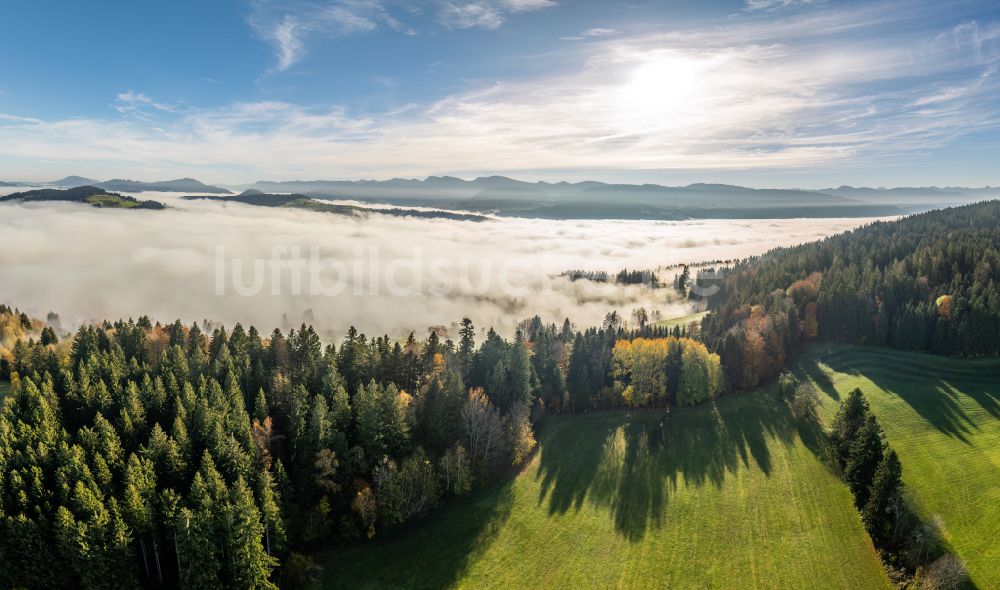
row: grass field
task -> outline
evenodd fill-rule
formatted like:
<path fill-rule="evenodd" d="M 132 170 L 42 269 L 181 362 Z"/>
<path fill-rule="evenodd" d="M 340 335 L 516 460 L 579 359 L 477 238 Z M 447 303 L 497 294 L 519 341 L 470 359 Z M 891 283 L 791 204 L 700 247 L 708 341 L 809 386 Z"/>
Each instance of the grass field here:
<path fill-rule="evenodd" d="M 943 521 L 944 535 L 955 553 L 964 561 L 974 583 L 981 589 L 1000 588 L 1000 361 L 963 361 L 870 347 L 820 346 L 813 349 L 796 362 L 797 371 L 812 378 L 824 393 L 821 415 L 829 423 L 840 400 L 855 387 L 861 388 L 884 429 L 890 443 L 899 455 L 903 468 L 903 477 L 913 505 L 925 520 L 937 516 Z"/>
<path fill-rule="evenodd" d="M 86 198 L 86 202 L 98 207 L 111 208 L 133 208 L 138 207 L 139 203 L 133 200 L 129 200 L 113 195 L 94 195 Z"/>
<path fill-rule="evenodd" d="M 702 311 L 675 318 L 657 321 L 652 324 L 655 327 L 667 327 L 672 328 L 675 326 L 687 326 L 692 323 L 700 323 L 703 317 L 709 313 L 706 311 Z"/>
<path fill-rule="evenodd" d="M 540 450 L 520 475 L 498 486 L 451 503 L 422 522 L 372 543 L 332 548 L 319 557 L 324 568 L 318 588 L 888 588 L 888 583 L 845 487 L 820 458 L 816 425 L 795 420 L 772 393 L 728 397 L 717 403 L 676 411 L 661 432 L 658 413 L 609 413 L 549 418 L 540 433 Z"/>

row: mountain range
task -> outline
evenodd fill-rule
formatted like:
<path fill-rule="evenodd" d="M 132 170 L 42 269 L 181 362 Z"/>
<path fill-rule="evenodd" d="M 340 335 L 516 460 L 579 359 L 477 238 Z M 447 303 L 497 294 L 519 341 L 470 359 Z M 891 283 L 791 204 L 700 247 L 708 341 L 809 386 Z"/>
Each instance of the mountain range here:
<path fill-rule="evenodd" d="M 999 191 L 993 189 L 939 188 L 903 188 L 897 189 L 841 187 L 821 190 L 782 189 L 756 189 L 732 185 L 699 183 L 683 186 L 613 184 L 593 181 L 575 182 L 525 182 L 501 176 L 480 177 L 470 181 L 448 176 L 432 176 L 422 180 L 408 179 L 345 181 L 257 181 L 252 188 L 272 193 L 298 193 L 321 199 L 348 199 L 389 204 L 449 208 L 508 216 L 571 219 L 676 219 L 699 218 L 856 217 L 897 215 L 994 197 Z"/>
<path fill-rule="evenodd" d="M 112 191 L 129 192 L 140 192 L 149 191 L 195 193 L 224 194 L 231 194 L 230 190 L 215 186 L 204 184 L 195 179 L 187 178 L 163 181 L 145 182 L 126 179 L 113 179 L 105 181 L 100 181 L 78 176 L 68 176 L 61 179 L 43 184 L 60 188 L 70 188 L 88 185 Z"/>
<path fill-rule="evenodd" d="M 321 200 L 353 200 L 369 203 L 408 207 L 426 207 L 504 216 L 561 219 L 653 219 L 726 218 L 859 217 L 899 215 L 994 198 L 1000 194 L 1000 188 L 912 187 L 882 188 L 844 186 L 816 190 L 794 189 L 759 189 L 723 184 L 696 183 L 684 186 L 617 184 L 594 181 L 570 182 L 528 182 L 501 176 L 490 176 L 467 180 L 450 176 L 430 176 L 424 179 L 359 180 L 355 181 L 324 180 L 262 181 L 240 186 L 271 195 L 290 194 Z M 43 185 L 63 188 L 85 185 L 118 192 L 166 191 L 192 194 L 233 194 L 229 189 L 205 184 L 191 178 L 152 182 L 118 179 L 100 181 L 78 176 L 69 176 Z"/>

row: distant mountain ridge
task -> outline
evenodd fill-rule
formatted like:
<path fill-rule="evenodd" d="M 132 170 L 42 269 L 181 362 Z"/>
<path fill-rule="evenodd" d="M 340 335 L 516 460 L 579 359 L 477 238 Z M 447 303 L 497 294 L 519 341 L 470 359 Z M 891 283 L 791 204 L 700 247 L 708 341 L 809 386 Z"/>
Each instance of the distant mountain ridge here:
<path fill-rule="evenodd" d="M 94 185 L 109 190 L 132 192 L 154 191 L 169 192 L 224 194 L 232 194 L 231 190 L 215 186 L 207 185 L 193 178 L 182 178 L 173 180 L 150 182 L 144 182 L 126 179 L 113 179 L 98 183 Z"/>
<path fill-rule="evenodd" d="M 99 182 L 98 180 L 74 175 L 70 175 L 58 180 L 48 183 L 44 183 L 52 186 L 70 188 L 82 186 L 96 186 Z"/>
<path fill-rule="evenodd" d="M 157 191 L 164 192 L 204 193 L 211 194 L 232 194 L 228 189 L 205 184 L 193 178 L 184 178 L 172 180 L 148 182 L 117 178 L 104 181 L 100 181 L 79 176 L 68 176 L 61 179 L 43 184 L 49 186 L 64 188 L 71 188 L 81 186 L 92 186 L 112 191 L 131 192 Z"/>
<path fill-rule="evenodd" d="M 806 189 L 799 188 L 783 189 L 764 188 L 758 189 L 737 185 L 714 183 L 695 183 L 684 186 L 672 186 L 647 183 L 641 184 L 608 183 L 599 181 L 559 182 L 538 181 L 534 182 L 518 180 L 503 176 L 495 175 L 467 180 L 451 176 L 429 176 L 424 179 L 395 178 L 388 180 L 304 180 L 280 181 L 259 180 L 249 186 L 265 192 L 269 190 L 287 192 L 292 189 L 300 191 L 320 191 L 355 190 L 376 187 L 392 188 L 448 190 L 466 192 L 494 188 L 512 190 L 532 188 L 561 194 L 602 187 L 628 187 L 649 191 L 666 191 L 670 192 L 691 191 L 737 193 L 747 192 L 776 191 L 805 194 L 822 194 L 848 197 L 854 194 L 900 194 L 915 195 L 968 194 L 986 191 L 1000 191 L 998 187 L 880 187 L 876 188 L 845 185 L 836 188 Z"/>
<path fill-rule="evenodd" d="M 502 176 L 489 176 L 468 180 L 447 176 L 430 176 L 423 180 L 397 178 L 384 181 L 257 181 L 252 187 L 269 193 L 294 192 L 321 199 L 350 199 L 391 204 L 455 209 L 506 216 L 568 219 L 652 219 L 675 220 L 695 218 L 842 217 L 902 215 L 906 210 L 891 204 L 864 202 L 841 195 L 794 189 L 755 189 L 731 185 L 699 183 L 685 186 L 614 184 L 594 181 L 570 182 L 526 182 Z"/>
<path fill-rule="evenodd" d="M 881 187 L 876 188 L 866 187 L 841 186 L 837 188 L 823 189 L 820 192 L 866 202 L 893 202 L 901 204 L 964 204 L 974 201 L 986 199 L 994 199 L 1000 196 L 1000 189 L 988 186 L 980 188 L 960 187 L 893 187 L 889 188 Z"/>
<path fill-rule="evenodd" d="M 486 190 L 488 195 L 502 195 L 512 199 L 520 198 L 530 200 L 539 195 L 555 197 L 614 191 L 623 191 L 638 195 L 692 195 L 701 199 L 708 193 L 731 195 L 770 194 L 829 200 L 832 195 L 823 192 L 794 189 L 756 189 L 732 185 L 698 183 L 685 186 L 666 186 L 654 184 L 614 184 L 595 181 L 567 182 L 527 182 L 500 176 L 479 177 L 471 181 L 448 176 L 430 176 L 423 180 L 398 178 L 384 181 L 367 180 L 351 181 L 257 181 L 251 187 L 266 192 L 287 192 L 322 193 L 331 196 L 369 196 L 375 194 L 389 195 L 395 192 L 417 199 L 435 195 L 439 198 L 465 200 L 474 199 Z"/>
<path fill-rule="evenodd" d="M 696 183 L 683 186 L 608 183 L 597 181 L 530 182 L 493 174 L 468 180 L 451 176 L 429 176 L 423 179 L 258 181 L 243 187 L 269 195 L 292 194 L 319 200 L 353 200 L 403 207 L 424 207 L 503 216 L 560 219 L 651 219 L 673 220 L 709 218 L 871 217 L 900 215 L 999 197 L 1000 189 L 951 187 L 906 187 L 884 188 L 844 186 L 822 189 L 760 189 L 720 183 Z M 149 191 L 228 195 L 234 194 L 225 188 L 205 184 L 193 178 L 146 182 L 118 178 L 105 181 L 97 181 L 79 176 L 70 176 L 44 185 L 61 187 L 92 186 L 106 190 L 135 193 Z"/>

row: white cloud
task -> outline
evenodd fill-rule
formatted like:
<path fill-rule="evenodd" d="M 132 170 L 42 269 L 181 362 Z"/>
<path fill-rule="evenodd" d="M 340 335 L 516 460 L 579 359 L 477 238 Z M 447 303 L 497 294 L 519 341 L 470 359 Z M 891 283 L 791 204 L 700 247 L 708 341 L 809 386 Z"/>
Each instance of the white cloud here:
<path fill-rule="evenodd" d="M 440 14 L 442 22 L 448 26 L 456 28 L 472 28 L 476 27 L 488 29 L 496 29 L 504 23 L 504 17 L 500 10 L 488 2 L 455 3 L 445 2 L 442 6 Z"/>
<path fill-rule="evenodd" d="M 553 0 L 502 0 L 500 4 L 510 10 L 515 12 L 539 10 L 540 9 L 553 7 L 558 3 Z"/>
<path fill-rule="evenodd" d="M 136 92 L 132 90 L 117 94 L 114 109 L 124 115 L 137 114 L 148 108 L 168 112 L 176 112 L 179 106 L 154 101 L 145 94 L 141 92 Z"/>
<path fill-rule="evenodd" d="M 983 59 L 984 49 L 987 50 L 1000 39 L 1000 23 L 996 22 L 984 24 L 973 20 L 958 24 L 949 31 L 938 36 L 938 41 L 951 41 L 958 50 L 966 49 L 973 52 L 978 61 Z"/>
<path fill-rule="evenodd" d="M 305 53 L 305 44 L 308 37 L 317 35 L 324 36 L 343 36 L 370 32 L 382 25 L 395 29 L 399 28 L 399 22 L 392 17 L 379 0 L 335 0 L 322 4 L 313 4 L 295 0 L 255 0 L 248 22 L 260 37 L 274 46 L 277 58 L 276 71 L 286 70 L 301 59 Z"/>
<path fill-rule="evenodd" d="M 417 30 L 405 25 L 392 14 L 389 2 L 381 0 L 325 0 L 317 4 L 306 0 L 253 0 L 253 7 L 247 21 L 258 36 L 273 46 L 277 61 L 272 71 L 280 72 L 290 68 L 305 56 L 309 39 L 315 37 L 336 37 L 368 33 L 383 27 L 408 35 L 415 35 Z M 436 14 L 438 25 L 461 29 L 474 28 L 495 29 L 504 24 L 510 14 L 534 11 L 555 6 L 555 0 L 479 0 L 471 1 L 427 0 L 407 5 L 411 16 L 429 12 Z M 402 10 L 395 6 L 397 13 Z"/>
<path fill-rule="evenodd" d="M 451 2 L 446 0 L 442 2 L 439 14 L 439 18 L 445 26 L 462 29 L 473 28 L 495 29 L 504 24 L 508 13 L 514 13 L 534 11 L 555 6 L 556 2 L 552 0 L 479 0 L 472 2 Z"/>
<path fill-rule="evenodd" d="M 791 6 L 801 5 L 820 4 L 824 3 L 828 0 L 746 0 L 747 9 L 752 11 L 757 10 L 771 10 L 783 8 L 787 8 Z"/>
<path fill-rule="evenodd" d="M 284 70 L 291 66 L 300 57 L 302 50 L 302 42 L 299 36 L 301 32 L 299 24 L 295 18 L 286 14 L 282 21 L 273 28 L 269 35 L 275 43 L 278 56 L 277 70 Z"/>
<path fill-rule="evenodd" d="M 613 28 L 591 28 L 583 31 L 579 34 L 574 36 L 562 37 L 561 39 L 565 41 L 578 41 L 590 38 L 604 37 L 616 34 L 620 31 Z"/>
<path fill-rule="evenodd" d="M 938 104 L 952 101 L 966 96 L 971 90 L 966 87 L 952 87 L 950 88 L 945 88 L 940 91 L 930 95 L 920 97 L 913 101 L 913 106 L 924 106 Z"/>
<path fill-rule="evenodd" d="M 154 126 L 158 117 L 167 114 L 179 113 L 181 109 L 180 104 L 169 104 L 155 101 L 144 93 L 128 90 L 117 95 L 112 107 L 124 118 L 147 125 Z"/>

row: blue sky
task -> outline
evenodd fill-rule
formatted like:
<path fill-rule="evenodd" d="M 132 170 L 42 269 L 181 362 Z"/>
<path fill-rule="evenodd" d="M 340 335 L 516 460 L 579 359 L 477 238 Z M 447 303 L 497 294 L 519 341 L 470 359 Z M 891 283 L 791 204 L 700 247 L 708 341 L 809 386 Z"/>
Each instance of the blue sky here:
<path fill-rule="evenodd" d="M 193 176 L 209 182 L 240 183 L 261 179 L 421 177 L 430 174 L 476 175 L 499 173 L 527 179 L 588 179 L 675 184 L 709 180 L 758 186 L 913 185 L 1000 185 L 1000 4 L 993 2 L 852 2 L 789 0 L 634 2 L 573 2 L 569 0 L 320 0 L 58 2 L 39 0 L 4 4 L 0 11 L 5 48 L 0 55 L 0 178 L 33 180 L 73 174 L 147 179 Z"/>

